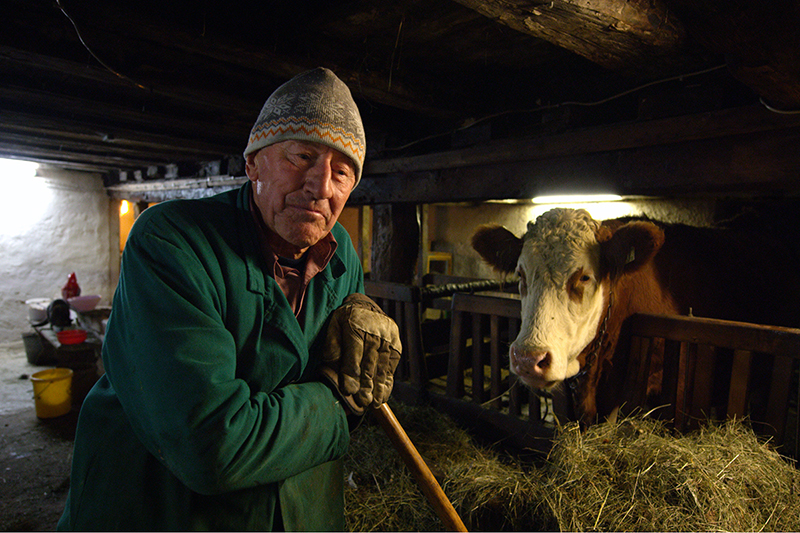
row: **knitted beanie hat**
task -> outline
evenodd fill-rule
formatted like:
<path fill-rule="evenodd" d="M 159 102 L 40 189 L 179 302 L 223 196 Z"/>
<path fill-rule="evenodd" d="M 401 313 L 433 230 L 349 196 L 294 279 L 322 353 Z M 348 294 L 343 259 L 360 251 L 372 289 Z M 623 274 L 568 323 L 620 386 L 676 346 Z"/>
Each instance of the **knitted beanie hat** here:
<path fill-rule="evenodd" d="M 338 150 L 352 159 L 356 168 L 356 186 L 360 180 L 366 151 L 365 135 L 359 111 L 348 88 L 332 71 L 321 67 L 300 74 L 283 84 L 272 93 L 265 103 L 251 131 L 244 156 L 253 153 L 266 146 L 286 140 L 297 140 L 317 142 Z"/>

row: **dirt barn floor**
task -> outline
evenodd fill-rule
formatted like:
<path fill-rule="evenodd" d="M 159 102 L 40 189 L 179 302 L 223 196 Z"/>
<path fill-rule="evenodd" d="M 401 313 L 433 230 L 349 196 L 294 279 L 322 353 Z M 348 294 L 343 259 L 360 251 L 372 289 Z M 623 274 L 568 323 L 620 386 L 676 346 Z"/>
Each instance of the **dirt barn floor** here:
<path fill-rule="evenodd" d="M 46 419 L 37 419 L 30 376 L 34 373 L 51 367 L 34 366 L 28 363 L 22 338 L 18 342 L 0 343 L 0 531 L 55 531 L 56 524 L 63 511 L 69 484 L 69 474 L 77 416 L 77 408 L 64 416 Z"/>

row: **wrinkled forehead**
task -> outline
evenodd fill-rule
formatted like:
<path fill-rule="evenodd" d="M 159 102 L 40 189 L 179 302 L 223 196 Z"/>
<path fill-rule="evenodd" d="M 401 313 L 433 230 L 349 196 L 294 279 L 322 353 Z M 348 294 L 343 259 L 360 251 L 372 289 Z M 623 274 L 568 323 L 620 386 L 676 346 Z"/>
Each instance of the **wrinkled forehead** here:
<path fill-rule="evenodd" d="M 585 265 L 598 250 L 596 233 L 599 225 L 585 210 L 555 209 L 545 213 L 529 224 L 524 239 L 523 248 L 520 258 L 520 266 L 547 281 L 562 285 L 575 269 Z"/>

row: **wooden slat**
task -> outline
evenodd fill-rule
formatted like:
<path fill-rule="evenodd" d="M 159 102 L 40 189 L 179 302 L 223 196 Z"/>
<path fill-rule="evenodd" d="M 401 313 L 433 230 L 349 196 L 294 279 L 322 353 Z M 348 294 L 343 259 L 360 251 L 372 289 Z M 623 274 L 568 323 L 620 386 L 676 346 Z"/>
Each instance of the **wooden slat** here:
<path fill-rule="evenodd" d="M 518 295 L 505 293 L 492 293 L 492 295 L 478 294 L 456 293 L 452 299 L 452 310 L 467 311 L 467 312 L 501 316 L 511 318 L 520 318 L 520 300 Z"/>
<path fill-rule="evenodd" d="M 401 330 L 405 330 L 406 326 L 405 321 L 405 316 L 403 310 L 403 301 L 393 301 L 393 311 L 391 315 L 398 324 L 398 326 Z"/>
<path fill-rule="evenodd" d="M 695 354 L 696 356 L 692 380 L 692 391 L 690 413 L 689 413 L 692 418 L 692 426 L 702 420 L 708 419 L 711 415 L 711 411 L 713 403 L 712 389 L 713 387 L 717 354 L 716 349 L 712 346 L 703 344 L 697 345 Z"/>
<path fill-rule="evenodd" d="M 403 302 L 386 298 L 388 310 L 387 314 L 395 320 L 401 335 L 401 340 L 406 336 L 407 326 L 403 310 Z M 398 367 L 398 371 L 396 373 L 396 378 L 399 380 L 405 381 L 409 379 L 410 372 L 409 369 L 411 362 L 407 346 L 403 352 L 405 356 Z"/>
<path fill-rule="evenodd" d="M 735 350 L 734 352 L 727 408 L 727 417 L 735 417 L 740 419 L 745 416 L 746 411 L 748 386 L 750 378 L 751 364 L 753 353 L 745 350 Z"/>
<path fill-rule="evenodd" d="M 502 390 L 502 368 L 500 342 L 500 320 L 498 316 L 492 315 L 490 319 L 490 395 L 492 399 L 491 407 L 499 410 L 502 406 L 501 398 Z"/>
<path fill-rule="evenodd" d="M 675 419 L 676 405 L 674 396 L 669 396 L 672 392 L 677 390 L 680 370 L 680 359 L 682 351 L 682 343 L 677 342 L 670 339 L 665 339 L 663 368 L 662 389 L 661 398 L 664 398 L 666 404 L 660 412 L 668 419 Z"/>
<path fill-rule="evenodd" d="M 475 313 L 471 313 L 472 333 L 472 355 L 471 359 L 472 375 L 472 394 L 473 402 L 481 404 L 484 399 L 484 369 L 482 351 L 483 344 L 482 321 L 482 315 Z"/>
<path fill-rule="evenodd" d="M 768 426 L 767 431 L 776 437 L 778 443 L 782 443 L 785 435 L 785 423 L 787 414 L 793 363 L 792 358 L 776 356 L 774 357 L 771 385 L 767 406 L 766 419 Z M 799 358 L 800 354 L 796 354 Z"/>
<path fill-rule="evenodd" d="M 636 405 L 644 405 L 646 399 L 648 387 L 647 386 L 649 378 L 653 350 L 655 345 L 655 339 L 643 339 L 642 344 L 642 357 L 638 365 L 637 374 L 636 389 L 638 393 L 635 397 Z"/>
<path fill-rule="evenodd" d="M 650 337 L 662 337 L 680 341 L 712 345 L 716 347 L 768 353 L 789 357 L 800 358 L 800 329 L 753 324 L 696 317 L 652 315 L 646 314 L 637 314 L 630 318 L 631 334 Z"/>
<path fill-rule="evenodd" d="M 449 357 L 446 390 L 448 396 L 454 398 L 461 399 L 464 394 L 464 371 L 465 365 L 464 361 L 465 341 L 465 336 L 464 321 L 467 313 L 453 309 L 451 318 L 450 351 Z"/>
<path fill-rule="evenodd" d="M 405 302 L 420 302 L 420 289 L 416 286 L 398 283 L 381 281 L 364 280 L 365 294 L 374 299 L 379 298 Z"/>
<path fill-rule="evenodd" d="M 627 373 L 625 380 L 626 386 L 623 392 L 624 401 L 627 406 L 632 407 L 641 405 L 644 397 L 643 392 L 645 388 L 641 386 L 642 382 L 639 378 L 639 371 L 642 366 L 646 367 L 647 354 L 649 343 L 649 338 L 638 336 L 631 336 Z"/>
<path fill-rule="evenodd" d="M 530 391 L 527 391 L 528 414 L 529 422 L 532 424 L 538 424 L 542 422 L 542 402 L 543 400 L 541 396 Z"/>
<path fill-rule="evenodd" d="M 687 422 L 687 408 L 690 404 L 691 400 L 691 368 L 693 365 L 692 357 L 693 350 L 692 346 L 681 342 L 679 354 L 679 362 L 675 398 L 674 396 L 675 410 L 675 427 L 680 430 L 683 430 Z"/>
<path fill-rule="evenodd" d="M 553 413 L 560 423 L 569 420 L 574 420 L 576 417 L 574 407 L 566 387 L 561 386 L 552 390 L 552 401 Z"/>

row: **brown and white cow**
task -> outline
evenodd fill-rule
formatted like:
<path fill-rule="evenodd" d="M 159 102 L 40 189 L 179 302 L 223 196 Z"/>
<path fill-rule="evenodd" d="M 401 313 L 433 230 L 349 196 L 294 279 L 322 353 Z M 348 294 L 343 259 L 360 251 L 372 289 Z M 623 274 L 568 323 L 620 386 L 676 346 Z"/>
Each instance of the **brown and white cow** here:
<path fill-rule="evenodd" d="M 521 299 L 521 331 L 509 348 L 510 369 L 532 388 L 549 388 L 579 373 L 583 366 L 588 370 L 581 386 L 579 411 L 586 422 L 608 415 L 618 406 L 626 354 L 616 352 L 625 319 L 634 313 L 684 314 L 757 323 L 798 327 L 800 303 L 800 278 L 795 255 L 782 247 L 780 236 L 761 233 L 749 227 L 725 230 L 659 223 L 643 219 L 593 220 L 586 210 L 554 209 L 529 222 L 526 234 L 519 238 L 500 226 L 483 226 L 473 235 L 472 245 L 487 262 L 501 272 L 517 272 Z"/>

